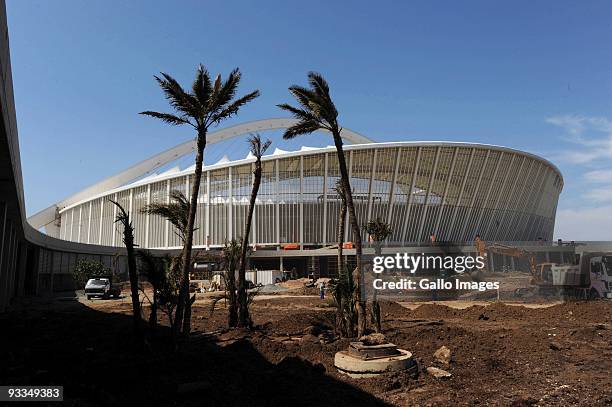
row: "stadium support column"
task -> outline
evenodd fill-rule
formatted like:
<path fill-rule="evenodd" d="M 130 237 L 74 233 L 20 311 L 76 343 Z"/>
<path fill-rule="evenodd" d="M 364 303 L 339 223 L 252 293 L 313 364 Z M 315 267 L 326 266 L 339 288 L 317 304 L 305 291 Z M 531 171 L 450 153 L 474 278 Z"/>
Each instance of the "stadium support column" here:
<path fill-rule="evenodd" d="M 280 160 L 276 159 L 275 162 L 275 175 L 276 179 L 275 184 L 276 184 L 275 209 L 275 219 L 276 237 L 277 247 L 280 248 L 280 209 L 279 205 L 280 195 L 279 167 Z M 282 259 L 281 262 L 282 265 Z"/>
<path fill-rule="evenodd" d="M 233 200 L 232 193 L 232 167 L 228 167 L 228 198 L 227 207 L 228 215 L 227 232 L 228 240 L 231 241 L 233 236 L 233 211 L 232 198 Z"/>
<path fill-rule="evenodd" d="M 79 205 L 79 216 L 78 227 L 77 238 L 77 242 L 81 243 L 81 234 L 82 226 L 81 228 L 82 220 L 82 205 Z"/>
<path fill-rule="evenodd" d="M 472 148 L 471 151 L 470 156 L 465 174 L 457 200 L 454 208 L 452 217 L 449 229 L 453 234 L 454 232 L 454 226 L 458 209 L 461 203 L 462 198 L 465 190 L 465 186 L 468 179 L 474 156 L 475 152 L 475 148 Z M 448 236 L 451 241 L 455 239 L 454 235 Z M 458 236 L 455 238 L 457 239 L 460 237 Z"/>
<path fill-rule="evenodd" d="M 391 225 L 392 213 L 394 203 L 394 199 L 395 191 L 397 184 L 397 179 L 399 171 L 400 162 L 401 158 L 401 153 L 402 149 L 398 146 L 397 151 L 395 165 L 394 172 L 390 189 L 389 200 L 388 205 L 387 218 L 386 220 L 387 224 Z M 393 224 L 392 227 L 393 229 Z"/>
<path fill-rule="evenodd" d="M 73 241 L 73 237 L 74 223 L 74 208 L 72 208 L 71 211 L 71 217 L 70 234 L 70 241 Z"/>
<path fill-rule="evenodd" d="M 210 251 L 210 243 L 211 239 L 210 234 L 210 202 L 211 204 L 210 197 L 210 171 L 205 172 L 206 180 L 206 195 L 205 218 L 205 229 L 206 249 Z"/>
<path fill-rule="evenodd" d="M 116 246 L 116 236 L 117 234 L 114 228 L 111 230 L 112 236 L 112 246 Z M 113 215 L 112 222 L 114 222 L 116 218 L 117 214 L 117 207 L 116 205 L 112 205 L 113 209 Z M 118 198 L 117 193 L 115 193 L 113 199 L 116 202 L 118 202 L 117 199 Z"/>
<path fill-rule="evenodd" d="M 536 240 L 538 236 L 537 236 L 536 230 L 541 218 L 538 217 L 537 221 L 534 220 L 527 231 L 526 235 L 532 237 L 531 240 Z M 535 191 L 544 191 L 547 183 L 549 179 L 552 174 L 552 172 L 546 169 L 546 173 L 539 187 Z M 538 208 L 540 208 L 542 200 L 545 195 L 544 193 L 540 193 L 539 196 L 533 205 L 531 212 L 538 214 Z"/>
<path fill-rule="evenodd" d="M 150 223 L 150 216 L 148 212 L 148 210 L 145 215 L 145 247 L 149 249 L 149 243 Z M 151 185 L 150 182 L 147 186 L 146 205 L 146 206 L 150 205 L 151 201 Z"/>
<path fill-rule="evenodd" d="M 493 236 L 491 240 L 497 240 L 500 231 L 500 227 L 503 227 L 506 217 L 508 211 L 510 207 L 510 202 L 514 196 L 514 192 L 517 184 L 520 178 L 521 178 L 522 170 L 526 160 L 524 155 L 515 177 L 509 194 L 505 195 L 506 199 L 506 203 L 505 203 L 501 218 Z"/>
<path fill-rule="evenodd" d="M 526 214 L 535 212 L 536 211 L 530 207 L 534 203 L 533 194 L 534 188 L 538 187 L 538 191 L 541 187 L 542 181 L 546 173 L 546 167 L 543 163 L 538 163 L 538 169 L 536 175 L 528 178 L 531 180 L 528 187 L 527 184 L 519 197 L 519 202 L 522 206 L 521 210 L 516 212 L 515 216 L 512 223 L 515 226 L 511 234 L 512 238 L 511 240 L 520 239 L 520 236 L 528 236 L 526 232 L 527 224 L 529 218 Z"/>
<path fill-rule="evenodd" d="M 323 246 L 327 246 L 327 200 L 328 188 L 327 184 L 328 180 L 328 153 L 324 153 L 324 163 L 323 186 L 323 217 L 322 238 L 322 242 Z"/>
<path fill-rule="evenodd" d="M 501 198 L 506 188 L 508 178 L 512 168 L 516 155 L 512 154 L 510 162 L 508 166 L 506 167 L 504 179 L 500 188 L 497 193 L 497 197 L 493 206 L 493 212 L 490 217 L 487 227 L 483 234 L 481 234 L 481 237 L 486 240 L 491 240 L 489 234 L 490 228 L 494 218 L 498 215 L 498 206 Z"/>
<path fill-rule="evenodd" d="M 537 164 L 533 159 L 530 163 L 529 168 L 525 177 L 522 177 L 522 184 L 514 200 L 513 212 L 509 220 L 508 225 L 504 230 L 505 240 L 512 241 L 513 239 L 514 231 L 519 228 L 519 211 L 522 211 L 522 206 L 524 202 L 524 195 L 526 191 L 527 184 L 533 185 L 537 176 L 535 172 Z"/>
<path fill-rule="evenodd" d="M 257 216 L 257 197 L 256 200 L 254 204 L 252 222 L 251 226 L 251 230 L 252 238 L 248 239 L 251 241 L 251 245 L 254 249 L 255 248 L 257 241 L 257 220 L 256 222 Z M 255 181 L 255 165 L 253 162 L 251 165 L 251 184 L 254 185 Z"/>
<path fill-rule="evenodd" d="M 430 178 L 425 196 L 423 211 L 421 217 L 420 226 L 419 224 L 418 234 L 416 235 L 417 241 L 423 240 L 422 235 L 426 217 L 428 210 L 429 204 L 429 200 L 433 186 L 435 178 L 440 155 L 441 151 L 441 147 L 437 147 L 435 156 L 434 163 L 431 173 Z"/>
<path fill-rule="evenodd" d="M 90 243 L 91 227 L 91 222 L 92 208 L 93 200 L 89 202 L 89 211 L 88 222 L 87 237 L 87 241 L 88 245 Z"/>
<path fill-rule="evenodd" d="M 104 207 L 105 203 L 104 198 L 100 198 L 100 216 L 99 223 L 98 240 L 96 244 L 101 245 L 102 240 L 103 220 Z"/>
<path fill-rule="evenodd" d="M 476 225 L 476 233 L 481 235 L 482 238 L 480 227 L 480 223 L 482 219 L 487 204 L 489 200 L 492 188 L 495 183 L 499 168 L 505 153 L 502 151 L 499 156 L 493 175 L 489 183 L 489 186 L 484 200 L 482 203 L 482 209 L 478 218 Z"/>
<path fill-rule="evenodd" d="M 410 188 L 408 192 L 408 201 L 406 207 L 406 211 L 402 233 L 401 237 L 402 241 L 402 245 L 406 245 L 407 236 L 406 236 L 408 224 L 410 219 L 410 213 L 414 192 L 417 176 L 421 154 L 421 147 L 418 147 L 417 151 L 417 155 L 414 166 Z"/>
<path fill-rule="evenodd" d="M 375 175 L 377 163 L 377 157 L 378 149 L 374 149 L 374 153 L 373 157 L 372 168 L 370 175 L 368 190 L 368 200 L 367 215 L 367 219 L 362 220 L 362 224 L 365 224 L 371 220 L 372 206 L 372 199 L 373 201 L 372 192 L 372 186 Z"/>
<path fill-rule="evenodd" d="M 453 155 L 452 161 L 447 180 L 443 193 L 441 202 L 433 232 L 437 235 L 435 236 L 441 235 L 439 230 L 442 214 L 444 210 L 444 206 L 447 200 L 448 192 L 454 172 L 455 167 L 459 149 L 459 147 L 455 147 Z"/>
<path fill-rule="evenodd" d="M 130 223 L 132 223 L 133 222 L 135 218 L 133 214 L 133 196 L 134 188 L 131 188 L 129 194 L 129 208 L 128 215 Z"/>
<path fill-rule="evenodd" d="M 350 150 L 349 155 L 349 161 L 348 168 L 349 180 L 353 179 L 352 178 L 353 156 L 353 152 L 354 151 Z M 349 217 L 347 213 L 345 224 L 345 233 L 344 242 L 348 242 L 349 241 L 348 237 L 350 228 Z M 355 210 L 357 216 L 357 207 Z M 351 189 L 353 188 L 351 182 Z M 352 242 L 353 239 L 349 240 Z M 359 219 L 356 220 L 359 222 Z"/>
<path fill-rule="evenodd" d="M 471 240 L 474 236 L 465 236 L 466 230 L 471 217 L 472 212 L 478 195 L 480 193 L 480 189 L 482 178 L 486 169 L 487 165 L 490 155 L 490 150 L 488 150 L 483 164 L 482 165 L 476 185 L 473 190 L 472 197 L 468 211 L 463 221 L 463 225 L 461 231 L 460 238 L 463 238 L 463 241 L 467 241 Z"/>
<path fill-rule="evenodd" d="M 304 175 L 304 158 L 302 154 L 300 157 L 300 187 L 299 194 L 300 198 L 299 211 L 299 217 L 300 221 L 299 226 L 299 246 L 301 250 L 303 250 L 304 234 L 304 218 L 303 197 Z"/>
<path fill-rule="evenodd" d="M 170 223 L 166 219 L 165 223 L 164 240 L 164 247 L 168 248 L 169 244 L 169 229 Z M 170 202 L 170 182 L 169 178 L 166 182 L 166 203 L 169 204 Z"/>

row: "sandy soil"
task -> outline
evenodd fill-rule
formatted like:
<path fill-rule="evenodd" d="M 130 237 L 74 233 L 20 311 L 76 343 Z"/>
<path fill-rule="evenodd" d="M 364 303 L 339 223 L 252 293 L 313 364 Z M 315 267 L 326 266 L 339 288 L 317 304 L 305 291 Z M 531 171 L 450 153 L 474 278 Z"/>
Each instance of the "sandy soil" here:
<path fill-rule="evenodd" d="M 102 301 L 72 300 L 37 301 L 0 317 L 4 333 L 0 338 L 0 369 L 0 382 L 4 384 L 57 384 L 65 386 L 66 405 L 84 406 L 111 405 L 252 405 L 398 405 L 611 405 L 612 394 L 612 301 L 575 302 L 558 304 L 529 304 L 529 308 L 515 304 L 463 301 L 419 304 L 387 302 L 382 307 L 384 333 L 391 342 L 414 353 L 421 369 L 418 377 L 390 372 L 374 379 L 351 379 L 337 372 L 333 365 L 334 353 L 347 347 L 349 340 L 336 338 L 333 333 L 334 311 L 326 302 L 312 296 L 266 295 L 256 300 L 252 307 L 255 331 L 225 330 L 226 313 L 221 300 L 213 314 L 207 296 L 197 301 L 194 308 L 194 332 L 190 341 L 177 352 L 172 352 L 163 328 L 145 353 L 134 352 L 131 333 L 130 303 L 127 299 Z M 452 350 L 452 361 L 448 367 L 437 363 L 432 354 L 443 344 Z M 424 372 L 428 366 L 437 366 L 453 374 L 448 380 L 438 380 Z"/>

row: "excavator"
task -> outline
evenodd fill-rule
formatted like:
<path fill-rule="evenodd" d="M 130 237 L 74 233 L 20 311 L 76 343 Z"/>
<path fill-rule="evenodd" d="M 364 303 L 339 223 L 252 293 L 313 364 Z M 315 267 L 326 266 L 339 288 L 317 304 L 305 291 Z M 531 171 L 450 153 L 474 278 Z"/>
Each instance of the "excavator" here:
<path fill-rule="evenodd" d="M 487 245 L 478 235 L 475 240 L 476 249 L 479 255 L 486 258 L 490 255 L 497 254 L 507 256 L 516 259 L 520 262 L 520 260 L 526 260 L 531 277 L 530 284 L 536 287 L 540 291 L 546 291 L 552 284 L 551 267 L 556 263 L 545 262 L 541 263 L 537 263 L 536 254 L 520 248 L 494 243 Z M 523 287 L 515 289 L 515 295 L 520 297 L 533 290 L 533 287 Z"/>

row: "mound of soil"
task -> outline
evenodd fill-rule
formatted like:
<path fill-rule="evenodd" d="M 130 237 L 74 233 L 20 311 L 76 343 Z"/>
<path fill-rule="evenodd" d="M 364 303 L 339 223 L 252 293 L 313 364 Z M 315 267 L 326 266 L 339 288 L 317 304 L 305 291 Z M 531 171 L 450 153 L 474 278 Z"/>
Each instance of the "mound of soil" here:
<path fill-rule="evenodd" d="M 323 301 L 312 297 L 290 297 L 280 295 L 252 302 L 251 311 L 255 325 L 255 330 L 227 330 L 227 311 L 222 300 L 211 315 L 209 300 L 198 300 L 193 309 L 193 336 L 176 353 L 168 340 L 168 331 L 164 326 L 151 338 L 146 352 L 135 350 L 132 336 L 129 300 L 44 303 L 38 310 L 31 304 L 25 309 L 0 316 L 4 334 L 0 336 L 0 369 L 0 382 L 4 384 L 55 384 L 65 386 L 65 404 L 74 406 L 123 405 L 173 406 L 218 405 L 280 406 L 345 405 L 364 406 L 403 405 L 610 405 L 612 401 L 612 301 L 575 302 L 534 309 L 501 303 L 457 309 L 437 304 L 423 304 L 412 311 L 395 302 L 382 301 L 383 333 L 389 341 L 415 354 L 421 372 L 416 376 L 400 372 L 386 373 L 371 379 L 352 379 L 338 372 L 333 365 L 335 352 L 347 349 L 350 339 L 334 337 L 335 310 L 318 307 Z M 451 350 L 451 364 L 441 365 L 433 355 L 443 345 Z M 439 381 L 425 372 L 430 365 L 452 373 L 449 379 Z"/>

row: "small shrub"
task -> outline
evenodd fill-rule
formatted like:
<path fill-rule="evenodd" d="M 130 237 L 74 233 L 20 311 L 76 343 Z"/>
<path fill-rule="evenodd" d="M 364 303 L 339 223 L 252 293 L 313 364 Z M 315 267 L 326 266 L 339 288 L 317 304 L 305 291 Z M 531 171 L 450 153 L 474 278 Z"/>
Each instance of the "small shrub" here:
<path fill-rule="evenodd" d="M 111 270 L 102 263 L 101 262 L 87 259 L 80 259 L 77 263 L 75 267 L 72 272 L 73 279 L 77 288 L 84 288 L 85 285 L 88 279 L 92 278 L 101 277 L 107 277 L 111 276 Z"/>

